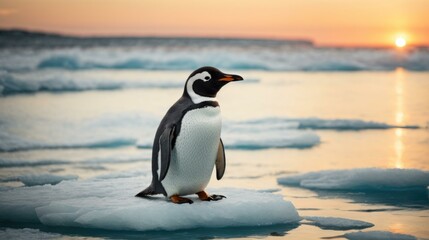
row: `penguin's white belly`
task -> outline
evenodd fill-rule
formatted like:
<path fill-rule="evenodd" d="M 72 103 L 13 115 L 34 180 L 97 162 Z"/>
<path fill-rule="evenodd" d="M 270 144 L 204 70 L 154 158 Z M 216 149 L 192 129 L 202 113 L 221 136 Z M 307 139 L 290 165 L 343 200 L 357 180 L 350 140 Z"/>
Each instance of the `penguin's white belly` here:
<path fill-rule="evenodd" d="M 163 181 L 161 182 L 166 192 L 168 197 L 176 194 L 183 195 L 194 194 L 205 189 L 210 179 L 215 163 L 220 140 L 221 124 L 220 107 L 206 107 L 188 111 L 185 115 L 182 120 L 180 132 L 176 139 L 175 146 L 172 152 L 170 164 L 167 174 Z"/>

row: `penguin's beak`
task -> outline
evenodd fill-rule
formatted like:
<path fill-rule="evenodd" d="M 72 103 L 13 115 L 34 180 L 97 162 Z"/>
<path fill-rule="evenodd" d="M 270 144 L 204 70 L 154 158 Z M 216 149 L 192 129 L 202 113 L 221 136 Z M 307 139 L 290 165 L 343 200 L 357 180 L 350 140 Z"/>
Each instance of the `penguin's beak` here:
<path fill-rule="evenodd" d="M 224 74 L 224 76 L 223 77 L 218 80 L 220 81 L 227 82 L 236 81 L 240 81 L 244 79 L 242 77 L 238 75 L 228 74 Z"/>

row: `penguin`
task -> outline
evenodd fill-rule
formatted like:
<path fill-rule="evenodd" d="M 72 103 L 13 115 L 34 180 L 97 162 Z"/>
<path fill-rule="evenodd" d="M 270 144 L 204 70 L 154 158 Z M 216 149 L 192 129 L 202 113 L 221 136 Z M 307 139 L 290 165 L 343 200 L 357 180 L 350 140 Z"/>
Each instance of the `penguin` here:
<path fill-rule="evenodd" d="M 211 177 L 215 165 L 216 167 L 216 176 L 219 181 L 224 175 L 226 164 L 224 145 L 220 137 L 221 131 L 221 123 L 220 106 L 215 96 L 221 88 L 230 82 L 244 80 L 240 75 L 226 74 L 214 67 L 204 66 L 191 73 L 185 83 L 183 94 L 170 108 L 161 121 L 155 135 L 152 151 L 152 182 L 147 188 L 137 194 L 136 197 L 147 197 L 151 195 L 162 194 L 172 202 L 178 204 L 186 203 L 193 204 L 192 200 L 181 196 L 193 194 L 197 194 L 201 201 L 217 201 L 226 197 L 222 195 L 209 195 L 204 191 Z"/>

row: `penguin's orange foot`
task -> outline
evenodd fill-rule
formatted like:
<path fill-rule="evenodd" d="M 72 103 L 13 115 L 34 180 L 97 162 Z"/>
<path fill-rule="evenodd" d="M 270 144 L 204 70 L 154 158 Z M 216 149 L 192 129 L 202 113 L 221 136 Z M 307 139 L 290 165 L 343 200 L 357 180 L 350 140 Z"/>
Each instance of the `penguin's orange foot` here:
<path fill-rule="evenodd" d="M 207 194 L 205 191 L 200 191 L 202 192 L 198 192 L 197 194 L 200 200 L 205 201 L 216 201 L 220 200 L 227 197 L 224 196 L 222 195 L 215 195 L 215 194 L 210 196 L 208 195 Z"/>
<path fill-rule="evenodd" d="M 177 195 L 174 195 L 170 197 L 170 199 L 173 203 L 180 204 L 187 203 L 191 204 L 194 202 L 190 199 L 181 197 Z"/>

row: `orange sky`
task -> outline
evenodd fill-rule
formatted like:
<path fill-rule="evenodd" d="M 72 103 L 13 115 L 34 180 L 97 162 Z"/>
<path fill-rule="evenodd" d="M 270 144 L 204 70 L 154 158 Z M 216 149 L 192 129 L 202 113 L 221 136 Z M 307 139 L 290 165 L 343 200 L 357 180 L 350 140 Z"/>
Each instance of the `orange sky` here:
<path fill-rule="evenodd" d="M 127 0 L 1 0 L 0 5 L 0 28 L 21 28 L 81 35 L 87 35 L 190 36 L 281 38 L 302 38 L 311 39 L 320 45 L 393 45 L 396 35 L 404 35 L 409 43 L 429 45 L 429 0 L 272 0 Z"/>

